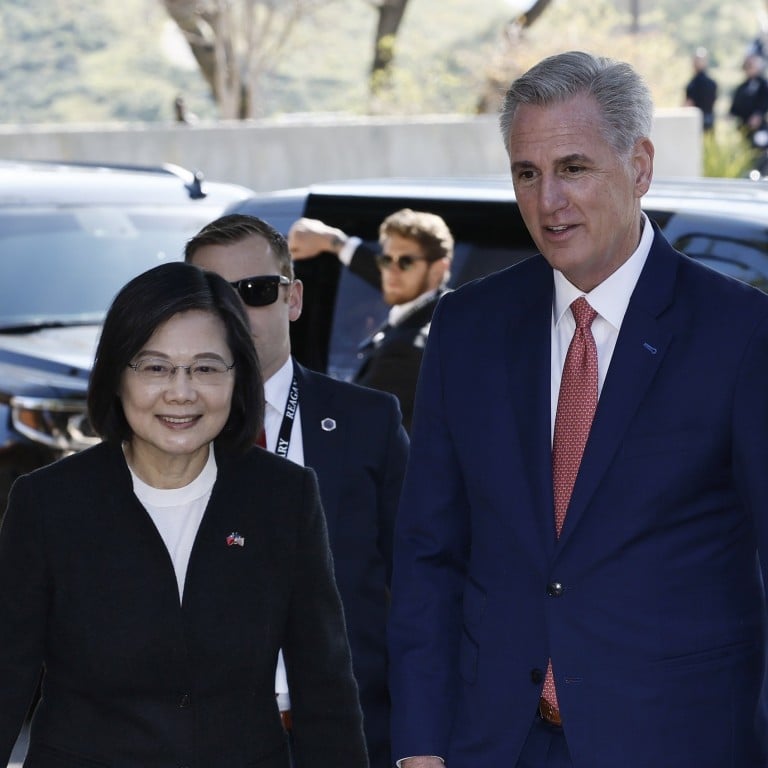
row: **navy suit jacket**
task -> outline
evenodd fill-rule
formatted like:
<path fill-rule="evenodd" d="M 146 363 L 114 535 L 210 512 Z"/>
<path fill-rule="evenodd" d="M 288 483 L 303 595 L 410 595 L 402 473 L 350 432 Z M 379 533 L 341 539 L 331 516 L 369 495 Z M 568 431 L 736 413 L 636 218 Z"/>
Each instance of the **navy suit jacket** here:
<path fill-rule="evenodd" d="M 334 559 L 336 580 L 344 607 L 355 676 L 358 683 L 371 768 L 390 768 L 388 671 L 386 637 L 394 524 L 408 452 L 408 438 L 402 426 L 399 406 L 394 396 L 331 378 L 305 368 L 294 361 L 299 390 L 304 460 L 317 474 Z"/>
<path fill-rule="evenodd" d="M 656 228 L 653 246 L 624 316 L 560 539 L 554 534 L 550 423 L 550 338 L 553 273 L 541 255 L 445 296 L 435 314 L 419 381 L 410 459 L 397 526 L 390 635 L 393 709 L 393 756 L 441 755 L 450 768 L 514 767 L 535 716 L 548 658 L 552 659 L 567 742 L 576 768 L 766 768 L 768 719 L 763 689 L 766 655 L 765 567 L 768 554 L 768 296 L 702 266 L 673 250 Z"/>
<path fill-rule="evenodd" d="M 164 768 L 183 765 L 192 768 L 289 768 L 288 748 L 273 693 L 278 649 L 284 650 L 292 694 L 295 758 L 303 768 L 335 768 L 340 765 L 367 766 L 361 714 L 316 480 L 311 471 L 256 448 L 239 457 L 216 452 L 218 475 L 191 553 L 181 602 L 171 559 L 155 525 L 133 493 L 131 477 L 119 445 L 101 444 L 16 480 L 0 533 L 0 764 L 5 766 L 44 663 L 43 693 L 34 715 L 26 764 L 30 768 Z M 242 547 L 226 543 L 231 532 L 242 536 Z"/>

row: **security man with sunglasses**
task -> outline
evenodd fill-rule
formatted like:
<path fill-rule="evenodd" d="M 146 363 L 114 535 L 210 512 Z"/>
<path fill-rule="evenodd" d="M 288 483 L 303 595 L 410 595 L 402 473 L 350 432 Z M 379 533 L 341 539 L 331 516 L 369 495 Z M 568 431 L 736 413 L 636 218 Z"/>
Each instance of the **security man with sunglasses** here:
<path fill-rule="evenodd" d="M 386 623 L 389 600 L 394 520 L 408 453 L 408 443 L 396 397 L 332 378 L 302 367 L 291 355 L 289 328 L 302 312 L 303 286 L 295 277 L 286 239 L 266 222 L 253 216 L 231 214 L 209 223 L 185 245 L 185 260 L 222 276 L 234 286 L 246 307 L 265 384 L 265 448 L 292 461 L 312 468 L 317 474 L 334 562 L 335 576 L 343 604 L 355 676 L 357 680 L 371 768 L 390 768 L 389 726 L 390 710 L 387 676 Z M 291 727 L 289 682 L 291 660 L 279 658 L 276 683 L 277 703 L 288 733 Z"/>
<path fill-rule="evenodd" d="M 310 258 L 325 252 L 333 252 L 352 271 L 370 283 L 381 288 L 384 300 L 390 307 L 387 321 L 360 345 L 360 366 L 354 378 L 356 383 L 395 394 L 400 402 L 405 428 L 410 431 L 416 383 L 433 312 L 448 283 L 454 243 L 449 227 L 440 216 L 406 208 L 393 213 L 382 222 L 379 231 L 380 254 L 372 250 L 357 237 L 350 237 L 340 230 L 315 219 L 301 218 L 293 224 L 288 235 L 288 244 L 294 261 Z"/>

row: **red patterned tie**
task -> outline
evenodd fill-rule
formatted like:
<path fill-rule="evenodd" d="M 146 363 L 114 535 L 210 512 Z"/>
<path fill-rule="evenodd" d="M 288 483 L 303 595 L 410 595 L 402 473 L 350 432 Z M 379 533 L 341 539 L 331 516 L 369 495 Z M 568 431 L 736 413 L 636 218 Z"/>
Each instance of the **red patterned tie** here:
<path fill-rule="evenodd" d="M 591 331 L 591 325 L 597 314 L 583 296 L 573 302 L 570 308 L 576 322 L 576 328 L 565 359 L 557 406 L 552 452 L 553 468 L 554 512 L 556 535 L 560 535 L 573 488 L 596 409 L 598 397 L 598 366 L 596 345 Z M 558 709 L 551 659 L 545 677 L 543 696 L 554 708 Z"/>

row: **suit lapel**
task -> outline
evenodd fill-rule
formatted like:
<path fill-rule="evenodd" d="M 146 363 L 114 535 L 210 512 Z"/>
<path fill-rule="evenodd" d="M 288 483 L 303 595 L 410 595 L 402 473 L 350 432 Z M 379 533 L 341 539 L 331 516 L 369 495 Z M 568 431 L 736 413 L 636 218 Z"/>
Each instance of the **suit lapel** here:
<path fill-rule="evenodd" d="M 339 479 L 344 469 L 339 462 L 343 454 L 345 432 L 348 428 L 342 407 L 337 401 L 334 389 L 325 385 L 324 377 L 309 371 L 294 360 L 294 368 L 299 389 L 299 405 L 301 417 L 304 464 L 314 470 L 317 476 L 324 510 L 329 531 L 333 529 L 338 507 L 339 489 Z"/>
<path fill-rule="evenodd" d="M 659 368 L 672 342 L 674 330 L 661 320 L 660 316 L 673 300 L 673 289 L 679 256 L 656 230 L 654 242 L 643 270 L 630 300 L 622 325 L 603 388 L 588 441 L 573 491 L 564 526 L 558 542 L 558 550 L 566 544 L 623 440 L 629 425 Z"/>
<path fill-rule="evenodd" d="M 519 509 L 530 509 L 534 518 L 532 522 L 544 550 L 550 556 L 554 548 L 553 496 L 552 483 L 550 427 L 550 365 L 552 297 L 553 285 L 551 269 L 541 257 L 541 269 L 534 276 L 534 288 L 527 291 L 524 301 L 515 302 L 506 337 L 510 402 L 513 411 L 512 428 L 506 439 L 512 438 L 518 440 L 517 450 L 523 461 L 523 487 L 528 486 L 531 504 L 519 504 Z"/>
<path fill-rule="evenodd" d="M 395 325 L 391 325 L 388 320 L 378 326 L 374 332 L 358 345 L 358 351 L 369 353 L 382 341 L 387 332 L 393 329 L 409 329 L 414 328 L 418 329 L 429 323 L 439 300 L 446 291 L 442 290 L 424 302 L 411 309 L 409 313 L 401 317 Z"/>

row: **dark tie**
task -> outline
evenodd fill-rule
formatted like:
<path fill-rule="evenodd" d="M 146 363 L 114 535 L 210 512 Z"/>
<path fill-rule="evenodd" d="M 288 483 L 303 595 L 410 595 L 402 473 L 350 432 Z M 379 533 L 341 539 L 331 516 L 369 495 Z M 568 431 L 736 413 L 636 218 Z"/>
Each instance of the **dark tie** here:
<path fill-rule="evenodd" d="M 597 314 L 583 296 L 573 302 L 570 308 L 576 322 L 576 328 L 567 353 L 563 369 L 557 406 L 552 450 L 555 530 L 557 537 L 561 533 L 570 499 L 597 405 L 598 395 L 598 369 L 597 350 L 590 326 Z M 550 659 L 544 683 L 543 696 L 554 708 L 558 708 L 552 665 Z"/>

